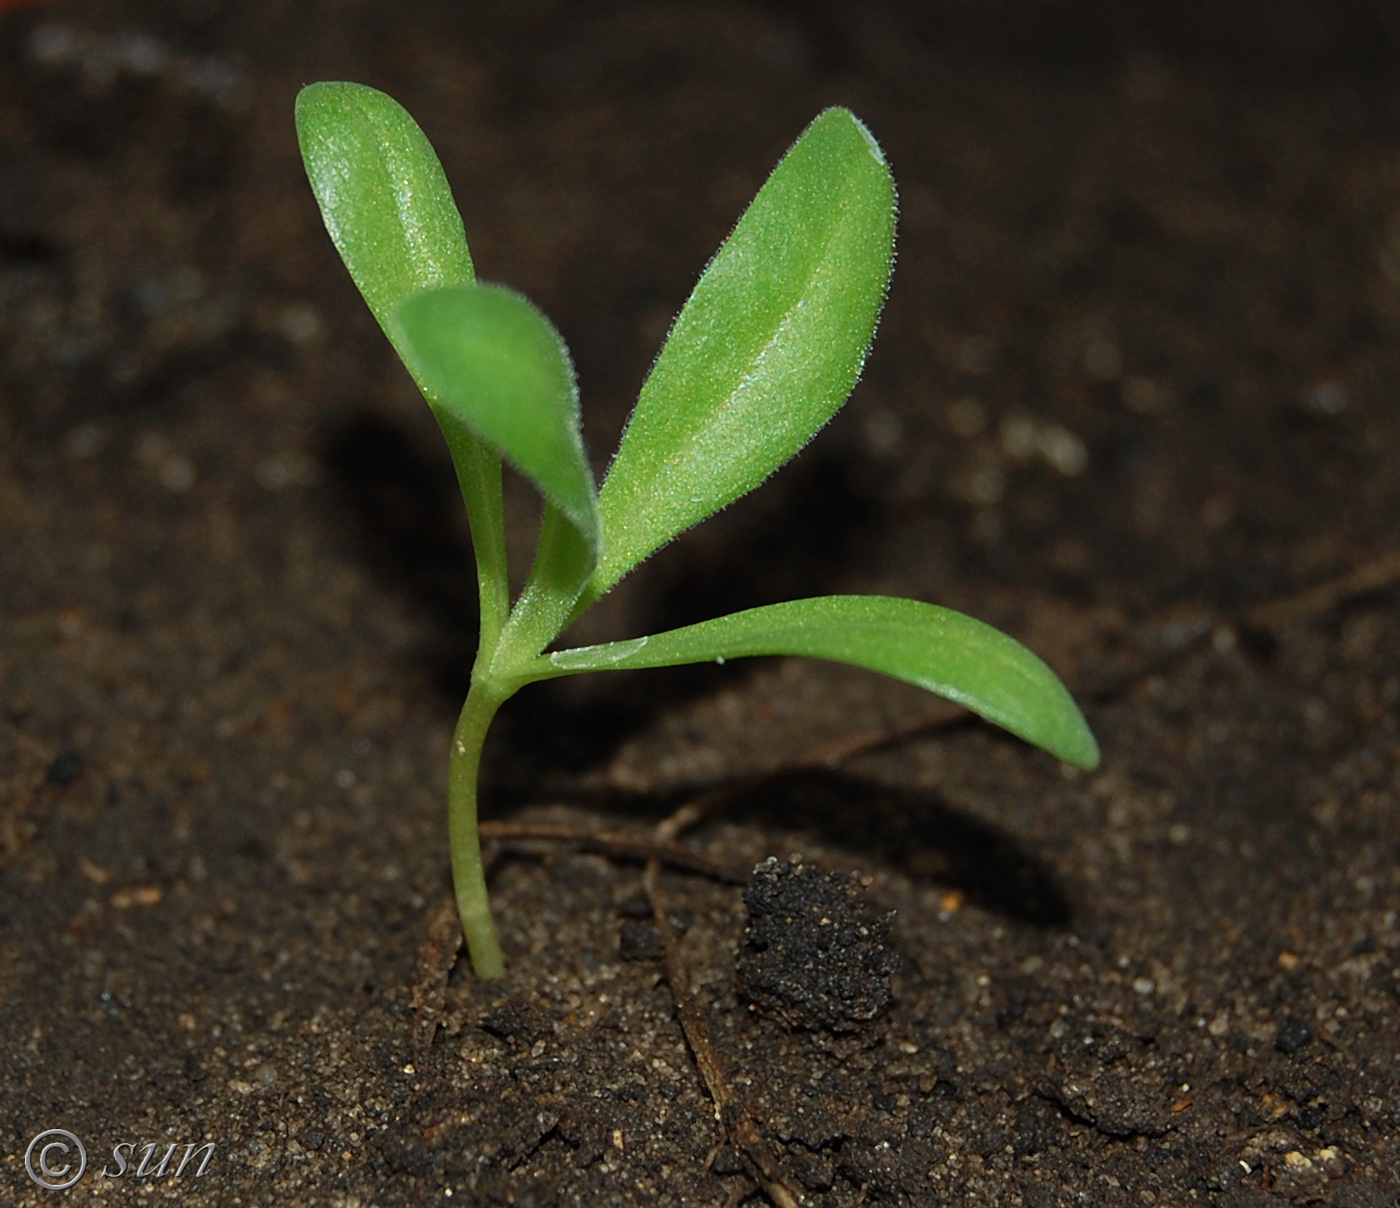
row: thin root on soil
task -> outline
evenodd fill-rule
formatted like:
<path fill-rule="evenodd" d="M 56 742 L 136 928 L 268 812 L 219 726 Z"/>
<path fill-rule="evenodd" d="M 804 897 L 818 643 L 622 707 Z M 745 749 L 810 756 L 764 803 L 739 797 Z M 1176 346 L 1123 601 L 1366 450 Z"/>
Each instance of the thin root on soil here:
<path fill-rule="evenodd" d="M 697 1067 L 715 1106 L 724 1134 L 739 1155 L 749 1173 L 777 1208 L 799 1208 L 802 1201 L 783 1178 L 775 1153 L 734 1090 L 715 1051 L 702 1013 L 696 1006 L 688 970 L 682 958 L 661 885 L 661 861 L 653 857 L 646 866 L 644 882 L 664 951 L 668 981 L 679 1019 Z M 657 825 L 655 833 L 657 844 L 672 844 L 679 832 L 702 816 L 707 805 L 703 800 L 687 804 Z"/>

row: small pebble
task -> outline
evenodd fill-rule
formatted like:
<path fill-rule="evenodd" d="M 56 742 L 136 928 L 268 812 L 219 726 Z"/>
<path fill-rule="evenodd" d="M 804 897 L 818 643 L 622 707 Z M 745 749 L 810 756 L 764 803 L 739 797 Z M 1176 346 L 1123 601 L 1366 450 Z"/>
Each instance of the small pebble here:
<path fill-rule="evenodd" d="M 1275 1046 L 1278 1050 L 1288 1055 L 1294 1055 L 1309 1044 L 1314 1038 L 1313 1031 L 1307 1022 L 1296 1017 L 1290 1017 L 1284 1022 L 1276 1037 Z"/>

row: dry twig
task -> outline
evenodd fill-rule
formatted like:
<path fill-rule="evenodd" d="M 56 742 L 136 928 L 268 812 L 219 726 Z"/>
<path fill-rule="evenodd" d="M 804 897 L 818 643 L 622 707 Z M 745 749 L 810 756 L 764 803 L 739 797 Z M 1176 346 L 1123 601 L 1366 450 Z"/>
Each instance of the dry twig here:
<path fill-rule="evenodd" d="M 544 841 L 565 844 L 610 855 L 630 857 L 645 860 L 655 859 L 662 863 L 704 875 L 725 883 L 742 884 L 747 882 L 747 875 L 727 868 L 691 849 L 670 841 L 613 831 L 601 831 L 561 824 L 492 820 L 479 823 L 482 840 L 496 842 Z"/>
<path fill-rule="evenodd" d="M 1246 624 L 1256 629 L 1272 630 L 1296 621 L 1310 619 L 1326 613 L 1355 598 L 1400 582 L 1400 549 L 1362 564 L 1341 575 L 1296 594 L 1256 606 L 1246 614 Z"/>
<path fill-rule="evenodd" d="M 656 861 L 731 884 L 746 884 L 747 875 L 723 866 L 695 851 L 677 844 L 672 836 L 664 838 L 594 830 L 560 824 L 491 820 L 480 823 L 481 838 L 498 843 L 542 841 L 569 845 L 610 855 Z M 462 948 L 462 935 L 455 897 L 447 895 L 429 920 L 428 937 L 420 949 L 418 974 L 412 989 L 411 1005 L 418 1012 L 412 1044 L 415 1060 L 423 1059 L 431 1047 L 444 1016 L 449 977 Z M 700 812 L 689 813 L 699 802 L 678 812 L 694 821 Z"/>
<path fill-rule="evenodd" d="M 801 1199 L 784 1180 L 771 1146 L 736 1094 L 716 1054 L 702 1012 L 696 1007 L 689 973 L 681 957 L 661 886 L 661 860 L 651 859 L 646 866 L 644 881 L 664 950 L 668 981 L 679 1019 L 697 1067 L 713 1101 L 722 1128 L 750 1174 L 777 1208 L 800 1208 Z M 680 831 L 698 819 L 706 811 L 704 802 L 689 803 L 656 827 L 656 839 L 659 844 L 671 844 Z"/>
<path fill-rule="evenodd" d="M 418 975 L 412 988 L 411 1005 L 419 1013 L 414 1026 L 413 1054 L 416 1061 L 422 1061 L 430 1048 L 443 1018 L 450 975 L 463 943 L 463 937 L 455 897 L 448 893 L 430 919 L 427 939 L 420 949 Z"/>

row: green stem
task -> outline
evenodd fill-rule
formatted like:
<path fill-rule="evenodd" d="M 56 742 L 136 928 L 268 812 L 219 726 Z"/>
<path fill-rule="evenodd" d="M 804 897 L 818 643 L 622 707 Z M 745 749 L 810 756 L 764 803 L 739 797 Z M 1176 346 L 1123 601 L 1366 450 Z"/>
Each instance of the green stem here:
<path fill-rule="evenodd" d="M 488 691 L 474 681 L 461 712 L 453 737 L 449 765 L 449 842 L 455 894 L 462 925 L 474 971 L 482 980 L 494 980 L 505 976 L 504 957 L 488 899 L 480 843 L 477 810 L 477 782 L 483 744 L 492 718 L 507 696 Z"/>
<path fill-rule="evenodd" d="M 506 598 L 504 542 L 481 539 L 501 533 L 500 460 L 460 475 L 469 509 L 477 551 L 482 603 L 481 637 L 469 692 L 454 732 L 449 767 L 449 846 L 458 911 L 474 969 L 483 981 L 504 977 L 504 958 L 488 899 L 480 846 L 477 799 L 479 767 L 486 734 L 499 706 L 524 684 L 543 676 L 535 665 L 540 651 L 553 639 L 592 563 L 592 553 L 570 523 L 551 505 L 547 505 L 537 561 L 529 583 L 508 620 L 501 609 Z M 467 463 L 454 447 L 454 459 L 460 467 Z"/>
<path fill-rule="evenodd" d="M 501 459 L 484 441 L 468 436 L 459 447 L 453 446 L 453 458 L 469 520 L 478 576 L 480 609 L 480 649 L 495 649 L 509 612 L 508 578 L 505 541 Z"/>

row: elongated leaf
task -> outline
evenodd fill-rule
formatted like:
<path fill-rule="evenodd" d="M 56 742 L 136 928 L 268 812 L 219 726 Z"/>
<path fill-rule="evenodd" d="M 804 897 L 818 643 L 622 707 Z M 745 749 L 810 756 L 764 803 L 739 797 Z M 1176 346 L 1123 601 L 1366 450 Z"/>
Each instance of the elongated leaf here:
<path fill-rule="evenodd" d="M 894 185 L 882 153 L 865 127 L 846 109 L 830 109 L 819 116 L 782 160 L 704 273 L 681 313 L 646 383 L 599 496 L 605 547 L 585 600 L 598 596 L 662 544 L 749 491 L 795 454 L 842 405 L 859 375 L 887 288 L 893 252 Z"/>
<path fill-rule="evenodd" d="M 296 123 L 303 160 L 327 230 L 365 300 L 391 341 L 390 319 L 395 310 L 413 293 L 425 288 L 474 282 L 474 272 L 461 220 L 439 160 L 421 129 L 396 101 L 371 87 L 349 82 L 321 82 L 304 88 L 296 100 Z"/>
<path fill-rule="evenodd" d="M 475 275 L 460 216 L 438 159 L 422 130 L 396 101 L 373 88 L 350 82 L 322 82 L 303 88 L 296 101 L 296 125 L 305 168 L 328 232 L 369 308 L 403 360 L 407 357 L 391 324 L 394 313 L 411 295 L 425 288 L 474 283 Z M 459 424 L 443 426 L 470 519 L 481 594 L 483 634 L 500 630 L 508 607 L 500 459 Z M 415 371 L 415 380 L 431 405 L 438 400 Z"/>
<path fill-rule="evenodd" d="M 412 295 L 396 312 L 391 327 L 410 367 L 426 385 L 435 412 L 450 441 L 456 427 L 482 438 L 521 470 L 580 533 L 593 556 L 597 554 L 598 528 L 593 481 L 581 440 L 577 391 L 572 365 L 561 337 L 541 312 L 519 294 L 499 286 L 482 284 L 429 290 Z"/>
<path fill-rule="evenodd" d="M 757 608 L 649 637 L 557 652 L 540 659 L 542 677 L 594 670 L 656 667 L 757 655 L 801 655 L 856 665 L 914 684 L 960 704 L 1066 762 L 1087 769 L 1099 764 L 1098 746 L 1075 703 L 1059 679 L 1037 656 L 1007 635 L 964 614 L 918 601 L 877 596 L 830 596 L 793 601 Z"/>

